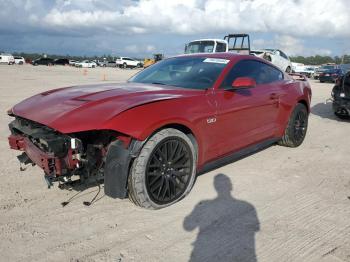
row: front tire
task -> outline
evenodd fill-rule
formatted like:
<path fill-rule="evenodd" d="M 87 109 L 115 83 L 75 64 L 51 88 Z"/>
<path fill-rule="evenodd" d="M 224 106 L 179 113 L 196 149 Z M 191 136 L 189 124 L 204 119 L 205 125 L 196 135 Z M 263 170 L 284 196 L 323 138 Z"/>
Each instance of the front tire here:
<path fill-rule="evenodd" d="M 280 141 L 278 142 L 280 146 L 293 147 L 297 147 L 302 144 L 306 135 L 308 124 L 308 114 L 306 106 L 304 104 L 298 103 L 295 107 L 289 119 L 284 135 Z"/>
<path fill-rule="evenodd" d="M 286 73 L 288 73 L 288 74 L 292 72 L 291 67 L 288 66 L 286 69 Z"/>
<path fill-rule="evenodd" d="M 123 68 L 126 69 L 127 68 L 127 64 L 125 63 L 123 63 Z"/>
<path fill-rule="evenodd" d="M 188 136 L 176 129 L 169 128 L 162 130 L 155 134 L 146 142 L 139 155 L 133 162 L 128 180 L 128 187 L 129 199 L 138 206 L 149 209 L 159 209 L 171 205 L 185 197 L 191 190 L 195 180 L 197 155 L 194 146 Z"/>

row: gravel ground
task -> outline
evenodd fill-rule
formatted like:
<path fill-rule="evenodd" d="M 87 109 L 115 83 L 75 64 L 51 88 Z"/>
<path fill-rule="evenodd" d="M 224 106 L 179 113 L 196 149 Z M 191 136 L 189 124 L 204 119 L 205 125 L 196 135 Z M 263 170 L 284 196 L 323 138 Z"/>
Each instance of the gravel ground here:
<path fill-rule="evenodd" d="M 82 202 L 91 200 L 97 192 L 97 186 L 81 192 L 47 188 L 40 169 L 32 166 L 20 173 L 15 151 L 9 150 L 7 143 L 9 117 L 4 113 L 14 104 L 31 95 L 48 89 L 79 84 L 124 81 L 137 71 L 108 68 L 84 69 L 58 67 L 0 66 L 1 83 L 0 88 L 0 179 L 0 261 L 188 261 L 191 257 L 195 261 L 322 261 L 350 261 L 350 177 L 349 164 L 350 142 L 350 122 L 336 119 L 331 110 L 331 105 L 322 103 L 330 96 L 332 84 L 321 84 L 312 80 L 313 97 L 308 134 L 303 145 L 295 149 L 273 146 L 236 162 L 199 176 L 191 193 L 182 201 L 168 208 L 157 211 L 150 211 L 137 208 L 127 200 L 113 200 L 100 194 L 96 203 L 86 207 Z M 62 207 L 61 202 L 72 199 L 68 206 Z"/>

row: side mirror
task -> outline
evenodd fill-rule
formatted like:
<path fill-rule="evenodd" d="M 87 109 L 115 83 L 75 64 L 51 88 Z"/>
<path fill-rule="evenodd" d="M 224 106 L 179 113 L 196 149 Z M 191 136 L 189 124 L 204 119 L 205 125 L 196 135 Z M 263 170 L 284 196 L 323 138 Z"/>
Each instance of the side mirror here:
<path fill-rule="evenodd" d="M 253 78 L 247 77 L 238 77 L 233 81 L 232 86 L 234 89 L 238 89 L 253 88 L 256 86 L 256 82 Z"/>

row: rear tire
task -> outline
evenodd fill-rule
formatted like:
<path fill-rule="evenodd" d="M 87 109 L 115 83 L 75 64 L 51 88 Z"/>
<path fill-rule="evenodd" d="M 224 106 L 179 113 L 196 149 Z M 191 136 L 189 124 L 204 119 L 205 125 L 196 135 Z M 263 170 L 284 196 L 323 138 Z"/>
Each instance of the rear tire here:
<path fill-rule="evenodd" d="M 289 119 L 284 135 L 280 141 L 278 143 L 279 145 L 289 147 L 297 147 L 302 144 L 306 135 L 308 124 L 308 114 L 306 106 L 304 104 L 298 103 L 295 107 Z"/>
<path fill-rule="evenodd" d="M 177 202 L 186 196 L 191 190 L 195 180 L 196 170 L 196 153 L 195 148 L 188 136 L 176 129 L 168 128 L 160 131 L 155 134 L 146 142 L 139 155 L 134 161 L 128 179 L 128 189 L 129 199 L 135 204 L 141 207 L 149 209 L 158 209 L 166 207 Z"/>

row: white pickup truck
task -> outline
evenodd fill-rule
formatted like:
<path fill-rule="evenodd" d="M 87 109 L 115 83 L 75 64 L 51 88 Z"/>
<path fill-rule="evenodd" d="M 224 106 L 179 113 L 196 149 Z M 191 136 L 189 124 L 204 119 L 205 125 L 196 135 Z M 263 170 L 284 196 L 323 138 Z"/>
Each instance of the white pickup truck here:
<path fill-rule="evenodd" d="M 15 62 L 15 61 L 14 57 L 10 54 L 0 54 L 0 64 L 5 64 L 3 63 L 10 65 L 14 64 Z"/>
<path fill-rule="evenodd" d="M 250 50 L 250 39 L 248 34 L 231 34 L 222 39 L 200 39 L 192 41 L 185 45 L 185 54 L 196 53 L 206 53 L 229 52 L 236 52 L 242 54 L 249 54 L 264 58 L 284 71 L 288 73 L 292 73 L 292 67 L 291 62 L 289 58 L 283 51 L 276 49 L 270 49 Z"/>

